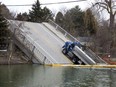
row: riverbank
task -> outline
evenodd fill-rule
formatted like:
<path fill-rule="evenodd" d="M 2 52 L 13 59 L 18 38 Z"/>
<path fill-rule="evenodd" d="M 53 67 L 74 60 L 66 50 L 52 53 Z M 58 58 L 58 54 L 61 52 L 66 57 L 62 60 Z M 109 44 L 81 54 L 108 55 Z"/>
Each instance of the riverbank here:
<path fill-rule="evenodd" d="M 15 52 L 13 52 L 11 56 L 9 56 L 9 52 L 5 51 L 7 52 L 0 52 L 0 64 L 4 64 L 2 65 L 9 64 L 23 64 L 32 63 L 30 62 L 29 61 L 29 60 L 26 55 L 22 52 L 18 50 L 15 50 Z"/>
<path fill-rule="evenodd" d="M 108 64 L 112 65 L 116 65 L 116 58 L 106 58 L 108 57 L 102 59 L 108 63 Z"/>

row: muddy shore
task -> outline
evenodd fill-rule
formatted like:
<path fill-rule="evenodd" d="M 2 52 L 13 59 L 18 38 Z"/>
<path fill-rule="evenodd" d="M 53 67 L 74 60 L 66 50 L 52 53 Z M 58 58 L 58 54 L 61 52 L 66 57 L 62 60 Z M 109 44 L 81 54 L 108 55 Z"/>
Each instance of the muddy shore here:
<path fill-rule="evenodd" d="M 17 50 L 11 54 L 13 55 L 11 57 L 9 53 L 10 52 L 5 51 L 7 52 L 0 52 L 0 64 L 24 64 L 31 63 L 27 57 L 24 53 L 18 50 Z"/>

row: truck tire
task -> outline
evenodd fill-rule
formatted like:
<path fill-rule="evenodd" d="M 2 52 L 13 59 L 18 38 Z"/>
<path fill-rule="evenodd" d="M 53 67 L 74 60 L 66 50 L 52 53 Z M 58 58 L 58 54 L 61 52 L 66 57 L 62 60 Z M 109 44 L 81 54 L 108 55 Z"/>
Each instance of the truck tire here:
<path fill-rule="evenodd" d="M 67 53 L 66 49 L 64 49 L 63 48 L 62 53 L 66 55 Z"/>

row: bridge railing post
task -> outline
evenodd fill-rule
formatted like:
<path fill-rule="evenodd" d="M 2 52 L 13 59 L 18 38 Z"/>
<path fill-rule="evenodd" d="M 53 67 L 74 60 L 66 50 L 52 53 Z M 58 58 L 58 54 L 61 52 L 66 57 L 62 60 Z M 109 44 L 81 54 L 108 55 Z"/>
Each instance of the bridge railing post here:
<path fill-rule="evenodd" d="M 58 26 L 56 26 L 55 28 L 57 31 L 58 27 Z"/>
<path fill-rule="evenodd" d="M 67 36 L 67 32 L 65 32 L 64 36 L 66 37 Z"/>

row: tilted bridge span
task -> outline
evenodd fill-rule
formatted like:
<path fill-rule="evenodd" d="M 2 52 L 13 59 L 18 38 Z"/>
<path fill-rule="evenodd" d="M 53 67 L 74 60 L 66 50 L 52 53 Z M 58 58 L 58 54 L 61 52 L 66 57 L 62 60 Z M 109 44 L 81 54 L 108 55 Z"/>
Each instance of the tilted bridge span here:
<path fill-rule="evenodd" d="M 50 19 L 49 22 L 36 23 L 23 21 L 9 20 L 8 20 L 10 25 L 9 28 L 11 30 L 13 37 L 14 42 L 28 57 L 33 63 L 46 64 L 73 64 L 73 62 L 66 56 L 62 53 L 62 47 L 66 41 L 79 41 L 71 35 L 66 31 L 58 25 L 52 21 Z M 85 48 L 87 49 L 83 51 L 83 50 L 76 46 L 74 49 L 73 53 L 82 61 L 84 62 L 84 64 L 94 65 L 97 64 L 106 64 L 106 62 L 104 61 L 98 56 L 88 48 Z"/>

